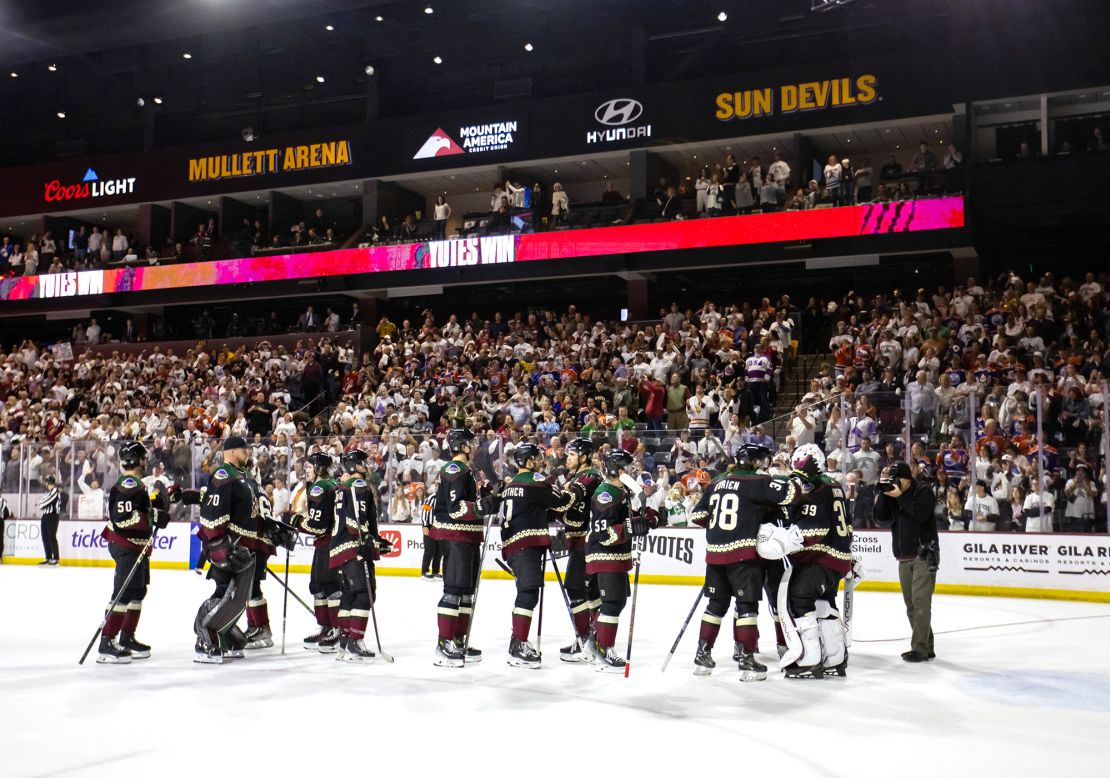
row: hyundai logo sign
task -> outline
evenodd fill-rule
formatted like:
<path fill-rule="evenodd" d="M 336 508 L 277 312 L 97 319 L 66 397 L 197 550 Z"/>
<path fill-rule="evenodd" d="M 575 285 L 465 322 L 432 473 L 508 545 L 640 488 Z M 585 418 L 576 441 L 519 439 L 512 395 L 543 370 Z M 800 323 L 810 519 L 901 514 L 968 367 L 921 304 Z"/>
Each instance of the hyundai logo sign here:
<path fill-rule="evenodd" d="M 633 99 L 625 98 L 618 98 L 605 102 L 598 106 L 595 112 L 595 118 L 601 124 L 609 126 L 620 126 L 632 123 L 642 115 L 643 107 L 641 103 Z"/>
<path fill-rule="evenodd" d="M 595 120 L 608 128 L 603 130 L 591 130 L 586 132 L 586 144 L 609 143 L 633 139 L 648 139 L 652 137 L 652 128 L 650 124 L 632 125 L 644 114 L 644 107 L 639 101 L 629 98 L 617 98 L 604 102 L 595 109 Z"/>

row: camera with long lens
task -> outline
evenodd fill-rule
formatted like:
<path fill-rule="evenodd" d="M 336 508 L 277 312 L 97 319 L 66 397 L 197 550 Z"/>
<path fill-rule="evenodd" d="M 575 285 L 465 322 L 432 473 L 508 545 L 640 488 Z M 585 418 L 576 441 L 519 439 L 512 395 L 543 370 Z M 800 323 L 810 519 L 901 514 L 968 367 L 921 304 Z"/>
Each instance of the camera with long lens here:
<path fill-rule="evenodd" d="M 925 561 L 929 572 L 934 574 L 939 568 L 939 547 L 937 539 L 933 539 L 926 544 L 922 544 L 919 548 L 918 555 L 918 559 Z"/>

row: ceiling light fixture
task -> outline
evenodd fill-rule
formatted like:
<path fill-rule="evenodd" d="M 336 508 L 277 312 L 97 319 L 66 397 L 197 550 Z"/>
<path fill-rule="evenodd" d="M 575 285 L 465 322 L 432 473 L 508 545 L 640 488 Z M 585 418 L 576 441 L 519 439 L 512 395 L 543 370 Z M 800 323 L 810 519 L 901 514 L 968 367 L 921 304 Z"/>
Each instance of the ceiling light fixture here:
<path fill-rule="evenodd" d="M 66 118 L 66 114 L 64 112 L 60 111 L 56 114 L 59 119 L 64 119 Z"/>
<path fill-rule="evenodd" d="M 14 71 L 13 70 L 10 74 L 10 77 L 13 78 L 18 78 L 18 73 Z"/>
<path fill-rule="evenodd" d="M 136 100 L 138 107 L 142 108 L 145 104 L 144 98 L 140 97 Z"/>
<path fill-rule="evenodd" d="M 56 72 L 57 68 L 56 64 L 50 64 L 47 69 L 51 72 Z"/>
<path fill-rule="evenodd" d="M 364 70 L 366 75 L 371 76 L 375 74 L 375 68 L 371 65 L 367 65 Z"/>
<path fill-rule="evenodd" d="M 334 26 L 330 24 L 329 24 L 325 26 L 325 30 L 329 32 L 334 31 Z"/>
<path fill-rule="evenodd" d="M 424 13 L 429 15 L 434 13 L 434 9 L 429 5 L 424 8 Z"/>
<path fill-rule="evenodd" d="M 384 20 L 382 16 L 381 15 L 377 15 L 374 19 L 378 22 L 383 22 Z"/>
<path fill-rule="evenodd" d="M 437 55 L 433 58 L 433 62 L 437 65 L 441 65 L 443 61 L 441 57 Z"/>
<path fill-rule="evenodd" d="M 184 60 L 185 59 L 188 60 L 192 58 L 192 54 L 188 52 L 184 52 L 182 56 Z"/>
<path fill-rule="evenodd" d="M 155 97 L 154 99 L 154 103 L 158 105 L 160 105 L 163 103 L 163 99 L 160 97 Z"/>
<path fill-rule="evenodd" d="M 321 75 L 318 75 L 315 80 L 319 83 L 325 83 L 325 77 Z"/>
<path fill-rule="evenodd" d="M 728 16 L 726 12 L 725 11 L 721 11 L 718 15 L 717 17 L 718 21 L 723 22 L 727 20 Z"/>
<path fill-rule="evenodd" d="M 525 51 L 527 52 L 531 52 L 534 50 L 534 46 L 531 42 L 527 42 L 524 46 Z"/>

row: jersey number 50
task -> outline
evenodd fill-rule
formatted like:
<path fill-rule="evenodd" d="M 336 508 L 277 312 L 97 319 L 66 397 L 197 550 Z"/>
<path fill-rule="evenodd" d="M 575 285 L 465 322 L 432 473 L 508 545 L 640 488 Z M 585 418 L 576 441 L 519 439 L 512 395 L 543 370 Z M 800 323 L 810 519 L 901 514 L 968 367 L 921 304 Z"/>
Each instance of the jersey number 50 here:
<path fill-rule="evenodd" d="M 738 524 L 740 500 L 736 494 L 729 492 L 715 493 L 710 496 L 709 504 L 711 513 L 709 528 L 719 527 L 722 531 L 733 531 Z"/>

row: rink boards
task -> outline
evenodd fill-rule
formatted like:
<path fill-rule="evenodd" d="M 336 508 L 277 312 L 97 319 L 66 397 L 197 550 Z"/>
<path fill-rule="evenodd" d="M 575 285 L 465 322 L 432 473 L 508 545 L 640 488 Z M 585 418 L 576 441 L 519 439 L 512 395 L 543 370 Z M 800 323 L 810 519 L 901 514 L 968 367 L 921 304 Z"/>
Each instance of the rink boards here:
<path fill-rule="evenodd" d="M 940 535 L 941 558 L 937 591 L 944 593 L 998 596 L 1036 597 L 1110 602 L 1110 537 L 1102 535 L 947 533 Z M 665 528 L 651 533 L 646 539 L 640 577 L 644 583 L 701 584 L 704 570 L 705 536 L 702 530 Z M 864 579 L 860 589 L 898 590 L 898 562 L 890 552 L 890 532 L 858 530 L 854 537 L 854 552 L 863 563 Z M 101 523 L 89 521 L 60 521 L 58 536 L 62 565 L 97 567 L 112 565 L 105 541 L 100 537 Z M 424 541 L 421 526 L 397 524 L 382 526 L 381 534 L 393 543 L 393 551 L 375 563 L 381 575 L 419 575 Z M 151 560 L 154 568 L 187 569 L 195 564 L 199 550 L 194 525 L 176 521 L 158 534 Z M 38 521 L 9 519 L 4 528 L 4 563 L 35 564 L 43 558 Z M 484 570 L 489 577 L 508 577 L 494 562 L 502 551 L 497 528 L 491 530 Z M 290 571 L 308 573 L 313 549 L 302 535 L 299 544 L 290 556 Z M 284 569 L 284 551 L 270 561 L 272 570 Z M 554 573 L 549 569 L 548 580 L 554 580 Z"/>

